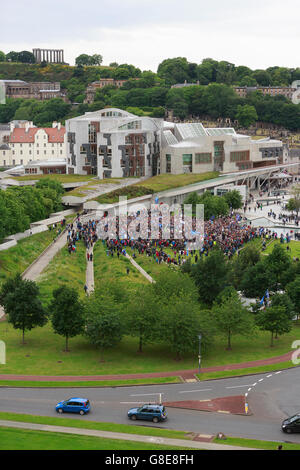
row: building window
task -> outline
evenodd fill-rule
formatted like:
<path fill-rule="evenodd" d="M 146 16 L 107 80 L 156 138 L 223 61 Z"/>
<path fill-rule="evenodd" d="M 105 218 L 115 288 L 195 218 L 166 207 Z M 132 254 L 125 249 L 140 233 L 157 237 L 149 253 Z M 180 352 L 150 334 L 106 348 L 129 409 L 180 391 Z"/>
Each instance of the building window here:
<path fill-rule="evenodd" d="M 211 163 L 212 161 L 212 154 L 210 153 L 196 153 L 195 156 L 195 164 L 200 164 Z"/>
<path fill-rule="evenodd" d="M 170 154 L 166 154 L 166 173 L 171 173 L 171 156 Z"/>
<path fill-rule="evenodd" d="M 249 161 L 250 159 L 250 152 L 249 150 L 247 151 L 231 152 L 230 155 L 230 161 L 233 162 L 240 162 Z"/>

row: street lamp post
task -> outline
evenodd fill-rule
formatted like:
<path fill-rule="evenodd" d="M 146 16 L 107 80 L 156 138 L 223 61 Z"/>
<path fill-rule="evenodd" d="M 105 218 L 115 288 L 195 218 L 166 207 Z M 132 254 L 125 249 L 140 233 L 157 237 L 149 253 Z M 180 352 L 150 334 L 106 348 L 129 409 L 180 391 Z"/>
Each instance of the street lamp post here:
<path fill-rule="evenodd" d="M 201 343 L 202 335 L 200 334 L 198 335 L 199 345 L 199 352 L 198 356 L 199 366 L 199 373 L 200 375 L 201 365 Z"/>

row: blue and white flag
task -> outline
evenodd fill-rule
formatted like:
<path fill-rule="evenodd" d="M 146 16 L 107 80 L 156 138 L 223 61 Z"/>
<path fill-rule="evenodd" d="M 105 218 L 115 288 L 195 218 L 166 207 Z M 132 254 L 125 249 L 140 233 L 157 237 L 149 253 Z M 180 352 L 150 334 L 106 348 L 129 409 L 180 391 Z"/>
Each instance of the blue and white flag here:
<path fill-rule="evenodd" d="M 261 307 L 264 303 L 264 295 L 260 302 Z"/>

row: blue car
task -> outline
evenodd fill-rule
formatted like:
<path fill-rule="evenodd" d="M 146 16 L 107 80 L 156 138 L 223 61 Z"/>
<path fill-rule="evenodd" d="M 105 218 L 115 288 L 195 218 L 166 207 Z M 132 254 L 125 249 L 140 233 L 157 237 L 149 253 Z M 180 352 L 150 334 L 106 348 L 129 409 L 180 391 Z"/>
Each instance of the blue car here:
<path fill-rule="evenodd" d="M 167 413 L 165 407 L 162 405 L 146 404 L 142 406 L 137 408 L 133 408 L 129 409 L 127 414 L 129 419 L 134 420 L 140 419 L 143 420 L 149 420 L 154 422 L 155 423 L 166 420 L 167 418 Z"/>
<path fill-rule="evenodd" d="M 84 415 L 90 411 L 90 403 L 88 399 L 84 398 L 69 398 L 68 400 L 62 401 L 57 404 L 55 408 L 58 413 L 70 412 L 71 413 L 79 413 L 80 415 Z"/>

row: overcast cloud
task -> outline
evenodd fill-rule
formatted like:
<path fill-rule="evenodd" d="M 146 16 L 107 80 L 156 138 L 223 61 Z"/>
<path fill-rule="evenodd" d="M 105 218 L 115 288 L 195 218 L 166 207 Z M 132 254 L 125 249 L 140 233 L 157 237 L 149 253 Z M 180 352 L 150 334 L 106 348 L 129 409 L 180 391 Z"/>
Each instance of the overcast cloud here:
<path fill-rule="evenodd" d="M 36 48 L 57 48 L 65 50 L 65 61 L 73 65 L 77 56 L 82 53 L 92 54 L 99 53 L 103 56 L 103 64 L 107 66 L 110 62 L 131 63 L 143 70 L 156 70 L 162 60 L 178 56 L 185 57 L 191 62 L 201 63 L 203 59 L 209 57 L 219 60 L 226 60 L 239 65 L 246 65 L 253 69 L 264 68 L 275 65 L 290 67 L 299 67 L 300 27 L 299 29 L 300 4 L 299 0 L 228 0 L 128 0 L 62 0 L 43 1 L 33 0 L 15 0 L 11 2 L 1 2 L 0 15 L 0 49 L 7 53 L 12 50 L 18 51 Z"/>

